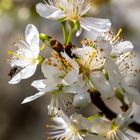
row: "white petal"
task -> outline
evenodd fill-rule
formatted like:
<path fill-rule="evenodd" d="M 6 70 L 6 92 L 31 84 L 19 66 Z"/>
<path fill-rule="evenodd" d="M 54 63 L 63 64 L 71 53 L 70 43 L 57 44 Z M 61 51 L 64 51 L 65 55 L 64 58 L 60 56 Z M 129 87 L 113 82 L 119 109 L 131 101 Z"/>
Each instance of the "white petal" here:
<path fill-rule="evenodd" d="M 86 30 L 90 30 L 88 31 L 92 30 L 100 32 L 105 32 L 109 30 L 111 26 L 111 23 L 109 19 L 101 19 L 89 17 L 84 17 L 86 18 L 82 18 L 80 22 L 81 26 L 82 27 Z"/>
<path fill-rule="evenodd" d="M 21 73 L 20 72 L 14 76 L 8 83 L 11 84 L 16 84 L 20 82 L 21 80 Z"/>
<path fill-rule="evenodd" d="M 62 81 L 62 83 L 66 84 L 64 85 L 69 85 L 76 81 L 78 79 L 79 73 L 79 67 L 76 61 L 72 59 L 65 53 L 61 53 L 61 54 L 72 66 L 72 70 L 69 72 L 68 73 L 64 78 Z"/>
<path fill-rule="evenodd" d="M 28 44 L 30 48 L 33 53 L 34 56 L 37 57 L 39 53 L 39 33 L 37 29 L 34 25 L 30 24 L 28 24 L 25 31 L 25 35 L 26 41 Z"/>
<path fill-rule="evenodd" d="M 107 132 L 111 130 L 112 126 L 112 122 L 111 122 L 104 118 L 96 118 L 90 121 L 90 123 L 89 128 L 90 132 L 96 133 L 102 136 L 106 136 Z"/>
<path fill-rule="evenodd" d="M 105 53 L 105 57 L 106 56 L 111 52 L 112 48 L 111 44 L 107 41 L 98 41 L 97 44 L 98 47 L 102 49 L 103 49 L 103 52 Z"/>
<path fill-rule="evenodd" d="M 102 72 L 94 72 L 92 73 L 91 73 L 90 77 L 91 81 L 97 90 L 101 93 L 102 97 L 108 98 L 106 97 L 112 97 L 114 94 L 114 92 L 110 84 L 105 78 L 105 77 Z"/>
<path fill-rule="evenodd" d="M 35 65 L 30 65 L 25 68 L 22 70 L 21 71 L 21 77 L 22 79 L 26 79 L 30 77 L 35 73 L 37 66 L 37 64 L 33 64 Z"/>
<path fill-rule="evenodd" d="M 47 92 L 51 91 L 55 89 L 56 89 L 57 83 L 56 83 L 51 79 L 45 79 L 41 80 L 37 80 L 33 82 L 32 83 L 31 85 L 40 91 L 45 90 Z"/>
<path fill-rule="evenodd" d="M 30 96 L 24 99 L 22 103 L 23 104 L 30 102 L 44 95 L 46 92 L 38 92 L 38 93 L 32 96 Z"/>
<path fill-rule="evenodd" d="M 51 58 L 51 63 L 53 64 L 57 64 L 58 66 L 58 67 L 54 67 L 53 65 L 49 65 L 48 63 L 48 59 L 45 59 L 43 63 L 42 64 L 41 69 L 46 79 L 47 78 L 52 79 L 50 78 L 56 79 L 57 82 L 58 79 L 61 80 L 59 77 L 61 77 L 63 75 L 63 71 L 59 70 L 59 66 L 60 65 L 57 61 L 56 59 L 51 57 L 50 60 Z"/>
<path fill-rule="evenodd" d="M 130 41 L 125 41 L 120 43 L 116 46 L 114 46 L 113 45 L 111 54 L 115 55 L 119 55 L 123 53 L 125 53 L 129 51 L 133 50 L 134 46 L 133 45 Z"/>
<path fill-rule="evenodd" d="M 79 57 L 81 57 L 79 58 L 83 60 L 81 60 L 82 62 L 84 66 L 86 62 L 88 62 L 90 55 L 86 55 L 89 54 L 94 51 L 94 49 L 88 46 L 83 46 L 83 48 L 77 48 L 73 50 L 73 53 L 77 55 Z"/>
<path fill-rule="evenodd" d="M 36 9 L 39 15 L 45 18 L 52 19 L 57 19 L 55 20 L 62 18 L 66 17 L 65 16 L 64 12 L 61 10 L 55 7 L 45 4 L 40 3 L 36 5 Z"/>
<path fill-rule="evenodd" d="M 32 76 L 35 72 L 37 65 L 38 64 L 34 65 L 30 65 L 23 69 L 17 74 L 9 81 L 9 84 L 15 84 L 19 83 L 22 79 L 26 79 Z"/>
<path fill-rule="evenodd" d="M 40 91 L 46 88 L 46 82 L 45 84 L 46 78 L 45 80 L 43 79 L 44 80 L 39 80 L 33 81 L 31 85 Z"/>
<path fill-rule="evenodd" d="M 120 90 L 121 91 L 122 90 L 121 85 L 122 82 L 124 82 L 120 73 L 117 66 L 114 61 L 110 58 L 108 57 L 106 60 L 105 64 L 105 68 L 109 76 L 109 81 L 113 88 L 116 88 Z"/>
<path fill-rule="evenodd" d="M 62 81 L 62 83 L 66 85 L 70 85 L 75 82 L 78 78 L 79 71 L 75 69 L 74 69 L 68 73 L 64 78 Z"/>
<path fill-rule="evenodd" d="M 131 106 L 127 111 L 120 114 L 118 116 L 115 120 L 115 122 L 119 127 L 120 125 L 120 129 L 124 129 L 128 127 L 128 125 L 134 120 L 130 117 L 132 116 L 133 107 Z"/>
<path fill-rule="evenodd" d="M 71 59 L 65 52 L 60 54 L 72 65 L 72 67 L 78 70 L 79 68 L 78 64 L 77 63 L 74 59 Z"/>
<path fill-rule="evenodd" d="M 126 92 L 131 99 L 132 97 L 132 99 L 136 104 L 140 105 L 140 93 L 137 88 L 130 86 L 124 86 L 126 87 L 122 87 L 126 90 Z"/>
<path fill-rule="evenodd" d="M 78 84 L 77 82 L 72 84 L 68 86 L 65 86 L 63 90 L 64 90 L 64 93 L 69 93 L 73 94 L 80 93 L 85 93 L 87 91 L 87 87 L 81 87 L 80 80 Z"/>

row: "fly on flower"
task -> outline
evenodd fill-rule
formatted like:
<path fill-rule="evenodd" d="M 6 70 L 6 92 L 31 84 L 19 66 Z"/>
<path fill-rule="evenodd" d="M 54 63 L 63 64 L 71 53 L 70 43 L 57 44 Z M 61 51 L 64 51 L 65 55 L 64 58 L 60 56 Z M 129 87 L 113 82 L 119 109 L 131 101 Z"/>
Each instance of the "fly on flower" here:
<path fill-rule="evenodd" d="M 17 50 L 15 52 L 11 51 L 9 51 L 9 54 L 13 56 L 11 61 L 10 62 L 11 67 L 20 67 L 22 70 L 15 75 L 9 82 L 11 84 L 15 84 L 19 83 L 22 79 L 26 79 L 30 77 L 35 73 L 37 66 L 40 61 L 39 56 L 39 33 L 35 26 L 31 24 L 28 24 L 25 31 L 25 36 L 26 42 L 22 40 L 18 41 L 20 42 L 15 44 L 15 45 L 17 48 Z"/>
<path fill-rule="evenodd" d="M 39 15 L 45 18 L 50 19 L 66 21 L 69 21 L 74 23 L 77 30 L 77 31 L 76 35 L 78 36 L 81 34 L 82 28 L 88 31 L 94 30 L 95 31 L 100 32 L 104 32 L 108 31 L 111 25 L 111 23 L 109 19 L 101 19 L 90 17 L 86 17 L 86 13 L 88 12 L 91 7 L 91 3 L 86 1 L 87 0 L 50 0 L 47 2 L 44 3 L 46 4 L 41 3 L 37 4 L 36 8 Z"/>

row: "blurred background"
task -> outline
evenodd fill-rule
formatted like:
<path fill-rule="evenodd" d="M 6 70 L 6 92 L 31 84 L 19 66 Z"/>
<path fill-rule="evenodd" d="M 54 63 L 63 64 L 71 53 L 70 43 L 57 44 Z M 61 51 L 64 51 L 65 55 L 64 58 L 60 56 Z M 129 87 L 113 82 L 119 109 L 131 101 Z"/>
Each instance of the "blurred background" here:
<path fill-rule="evenodd" d="M 21 105 L 21 103 L 24 98 L 37 92 L 35 89 L 30 86 L 30 84 L 33 80 L 40 79 L 43 77 L 40 73 L 40 69 L 38 67 L 37 73 L 31 78 L 27 80 L 23 80 L 20 84 L 16 85 L 9 85 L 8 82 L 10 78 L 8 74 L 10 70 L 10 66 L 7 64 L 6 59 L 11 59 L 7 52 L 13 49 L 13 43 L 20 38 L 24 38 L 24 31 L 27 24 L 30 23 L 34 24 L 40 32 L 47 33 L 52 36 L 62 41 L 62 38 L 60 26 L 57 22 L 46 20 L 40 17 L 36 12 L 35 8 L 36 4 L 44 0 L 0 0 L 0 75 L 0 136 L 0 140 L 47 140 L 47 131 L 46 124 L 48 124 L 47 105 L 47 97 L 43 97 L 29 104 Z M 119 28 L 123 28 L 123 35 L 125 39 L 132 41 L 135 46 L 135 51 L 137 54 L 137 58 L 136 63 L 140 65 L 140 10 L 140 0 L 93 0 L 93 9 L 91 9 L 90 14 L 93 16 L 103 18 L 107 18 L 111 19 L 112 23 L 112 28 L 116 33 Z M 85 114 L 80 110 L 75 110 L 82 113 L 87 116 L 91 114 L 97 109 L 92 105 L 87 108 L 87 113 Z M 139 117 L 140 113 L 140 109 L 136 106 L 135 108 L 136 118 L 140 123 Z M 138 77 L 135 82 L 140 91 L 140 81 Z M 82 39 L 87 34 L 83 32 L 82 36 L 75 41 Z M 107 104 L 111 104 L 114 109 L 116 109 L 115 104 L 111 101 Z M 92 34 L 88 34 L 90 36 Z"/>

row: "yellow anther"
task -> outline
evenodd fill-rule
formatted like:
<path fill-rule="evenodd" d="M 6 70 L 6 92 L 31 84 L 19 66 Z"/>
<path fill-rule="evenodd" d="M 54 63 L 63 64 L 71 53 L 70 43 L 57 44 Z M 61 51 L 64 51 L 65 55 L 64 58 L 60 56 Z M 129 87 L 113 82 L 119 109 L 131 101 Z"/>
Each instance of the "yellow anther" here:
<path fill-rule="evenodd" d="M 90 64 L 92 60 L 95 56 L 97 52 L 96 50 L 93 50 L 89 58 L 89 60 L 87 64 Z"/>

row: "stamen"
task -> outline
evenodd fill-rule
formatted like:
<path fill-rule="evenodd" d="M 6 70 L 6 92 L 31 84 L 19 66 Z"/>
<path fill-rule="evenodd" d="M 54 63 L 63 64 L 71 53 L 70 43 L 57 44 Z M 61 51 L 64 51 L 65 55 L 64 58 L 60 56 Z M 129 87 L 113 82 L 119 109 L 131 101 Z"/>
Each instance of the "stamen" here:
<path fill-rule="evenodd" d="M 12 55 L 18 58 L 24 58 L 22 56 L 17 54 L 12 51 L 8 51 L 8 54 L 11 55 Z"/>
<path fill-rule="evenodd" d="M 118 39 L 122 31 L 122 29 L 120 28 L 117 34 L 117 36 L 116 34 L 112 40 L 112 42 L 113 42 Z"/>

